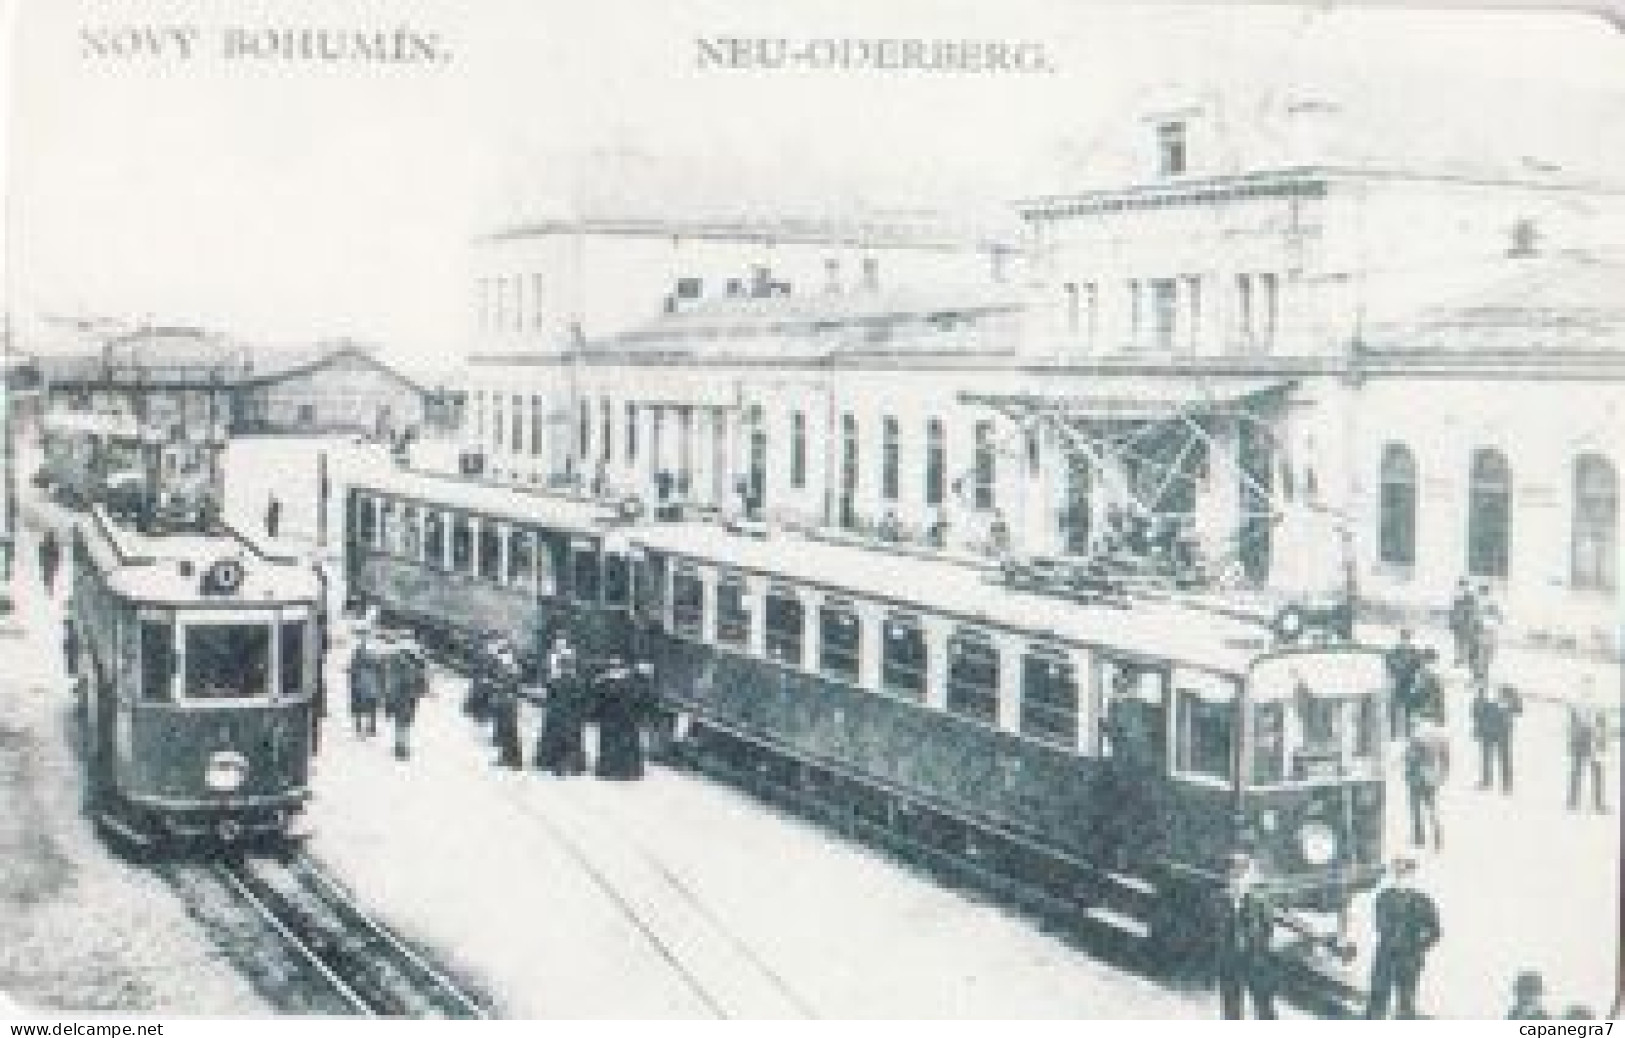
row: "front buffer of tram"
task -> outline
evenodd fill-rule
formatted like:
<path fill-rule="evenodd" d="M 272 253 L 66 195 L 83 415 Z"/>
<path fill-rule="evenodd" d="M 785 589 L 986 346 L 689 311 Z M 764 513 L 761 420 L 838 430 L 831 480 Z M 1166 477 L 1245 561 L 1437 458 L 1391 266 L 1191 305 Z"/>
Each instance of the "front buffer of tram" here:
<path fill-rule="evenodd" d="M 190 532 L 145 533 L 117 523 L 97 506 L 78 522 L 74 535 L 75 583 L 71 614 L 74 626 L 72 670 L 83 698 L 90 811 L 101 829 L 142 848 L 181 837 L 231 843 L 257 837 L 291 837 L 307 797 L 320 666 L 321 585 L 317 573 L 296 558 L 277 555 L 233 530 L 213 525 Z"/>

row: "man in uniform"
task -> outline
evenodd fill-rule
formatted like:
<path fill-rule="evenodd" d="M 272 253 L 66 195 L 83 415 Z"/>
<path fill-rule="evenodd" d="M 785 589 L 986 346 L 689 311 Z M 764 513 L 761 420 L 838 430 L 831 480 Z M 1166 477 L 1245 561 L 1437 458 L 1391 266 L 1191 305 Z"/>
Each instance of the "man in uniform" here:
<path fill-rule="evenodd" d="M 1406 748 L 1404 770 L 1411 811 L 1413 842 L 1417 847 L 1427 846 L 1427 828 L 1431 825 L 1434 850 L 1442 848 L 1442 832 L 1438 808 L 1438 794 L 1448 774 L 1449 764 L 1448 740 L 1443 728 L 1435 722 L 1429 720 L 1422 723 Z"/>
<path fill-rule="evenodd" d="M 1391 734 L 1395 740 L 1410 736 L 1417 678 L 1423 663 L 1422 654 L 1412 640 L 1412 630 L 1406 628 L 1401 630 L 1398 641 L 1384 656 L 1391 689 Z"/>
<path fill-rule="evenodd" d="M 1437 907 L 1432 897 L 1415 886 L 1415 859 L 1401 857 L 1393 862 L 1388 884 L 1377 895 L 1374 906 L 1376 945 L 1372 963 L 1366 1018 L 1378 1019 L 1387 1017 L 1390 1000 L 1397 996 L 1396 1019 L 1416 1019 L 1416 996 L 1426 956 L 1442 936 Z"/>
<path fill-rule="evenodd" d="M 1274 910 L 1258 886 L 1254 864 L 1249 854 L 1235 853 L 1229 859 L 1218 912 L 1218 953 L 1217 970 L 1223 1019 L 1244 1019 L 1248 994 L 1252 999 L 1255 1018 L 1275 1019 L 1273 999 L 1275 984 L 1270 956 L 1274 925 Z"/>

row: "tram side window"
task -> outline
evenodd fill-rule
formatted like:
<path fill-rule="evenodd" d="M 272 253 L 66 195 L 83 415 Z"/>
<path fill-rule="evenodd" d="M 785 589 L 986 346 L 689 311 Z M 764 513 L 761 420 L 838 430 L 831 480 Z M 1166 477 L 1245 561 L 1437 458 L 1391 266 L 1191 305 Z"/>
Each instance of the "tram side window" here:
<path fill-rule="evenodd" d="M 624 606 L 629 604 L 630 581 L 630 564 L 626 555 L 615 553 L 606 553 L 603 562 L 603 597 L 606 605 L 615 606 Z"/>
<path fill-rule="evenodd" d="M 999 675 L 999 652 L 988 638 L 979 634 L 967 633 L 955 636 L 949 643 L 946 708 L 950 712 L 990 724 L 997 722 Z"/>
<path fill-rule="evenodd" d="M 185 654 L 185 694 L 188 699 L 224 699 L 265 697 L 269 691 L 268 674 L 270 651 L 269 627 L 264 624 L 199 624 L 186 627 Z"/>
<path fill-rule="evenodd" d="M 356 500 L 356 540 L 361 546 L 370 548 L 374 545 L 376 522 L 376 516 L 374 510 L 374 500 L 365 496 L 358 496 Z"/>
<path fill-rule="evenodd" d="M 672 590 L 673 626 L 675 634 L 698 641 L 703 638 L 704 620 L 704 586 L 697 573 L 674 573 Z"/>
<path fill-rule="evenodd" d="M 827 603 L 820 608 L 820 669 L 823 674 L 857 684 L 860 674 L 861 627 L 857 614 L 851 606 L 838 603 Z"/>
<path fill-rule="evenodd" d="M 466 516 L 458 515 L 452 519 L 452 568 L 454 572 L 467 574 L 471 572 L 472 562 L 472 533 L 469 520 Z"/>
<path fill-rule="evenodd" d="M 500 581 L 502 575 L 500 571 L 502 533 L 490 525 L 486 524 L 481 527 L 479 538 L 479 557 L 478 576 L 483 580 Z"/>
<path fill-rule="evenodd" d="M 1075 670 L 1070 661 L 1052 653 L 1038 652 L 1025 655 L 1022 661 L 1022 682 L 1020 713 L 1020 729 L 1022 733 L 1069 750 L 1076 748 L 1078 692 Z"/>
<path fill-rule="evenodd" d="M 283 696 L 291 697 L 300 696 L 304 687 L 304 673 L 306 630 L 306 621 L 284 621 L 280 626 L 280 691 Z"/>
<path fill-rule="evenodd" d="M 769 660 L 794 666 L 802 666 L 805 623 L 804 606 L 793 592 L 770 592 L 765 596 L 764 611 L 766 652 Z"/>
<path fill-rule="evenodd" d="M 664 616 L 666 563 L 664 556 L 650 555 L 640 560 L 635 568 L 636 582 L 635 600 L 639 614 L 652 624 L 662 624 Z"/>
<path fill-rule="evenodd" d="M 927 676 L 927 660 L 925 634 L 916 617 L 897 615 L 888 618 L 884 626 L 885 636 L 882 657 L 882 689 L 887 693 L 924 701 Z"/>
<path fill-rule="evenodd" d="M 1232 702 L 1212 701 L 1189 689 L 1179 689 L 1177 693 L 1177 713 L 1179 720 L 1175 762 L 1176 769 L 1181 772 L 1228 780 L 1233 776 L 1233 748 L 1235 736 L 1235 714 Z"/>
<path fill-rule="evenodd" d="M 382 551 L 393 554 L 397 552 L 399 527 L 397 505 L 392 501 L 385 501 L 380 504 L 379 511 L 379 545 Z"/>
<path fill-rule="evenodd" d="M 430 563 L 437 568 L 442 568 L 444 564 L 445 538 L 445 530 L 443 516 L 437 512 L 429 512 L 425 514 L 424 529 L 425 552 Z"/>
<path fill-rule="evenodd" d="M 589 545 L 576 548 L 574 552 L 573 569 L 573 596 L 575 601 L 585 603 L 596 603 L 599 599 L 601 578 L 599 557 L 595 548 Z"/>
<path fill-rule="evenodd" d="M 509 570 L 507 576 L 508 584 L 528 586 L 534 575 L 535 558 L 532 538 L 526 530 L 514 530 L 509 533 Z"/>
<path fill-rule="evenodd" d="M 717 587 L 717 643 L 746 649 L 749 644 L 751 625 L 751 611 L 744 581 L 736 577 L 727 577 L 719 581 Z"/>
<path fill-rule="evenodd" d="M 168 701 L 171 697 L 175 662 L 173 640 L 173 625 L 167 620 L 142 620 L 141 628 L 142 698 L 149 701 Z"/>
<path fill-rule="evenodd" d="M 420 558 L 422 550 L 421 531 L 419 524 L 419 509 L 414 506 L 408 506 L 403 509 L 401 524 L 401 538 L 402 554 L 414 560 Z"/>

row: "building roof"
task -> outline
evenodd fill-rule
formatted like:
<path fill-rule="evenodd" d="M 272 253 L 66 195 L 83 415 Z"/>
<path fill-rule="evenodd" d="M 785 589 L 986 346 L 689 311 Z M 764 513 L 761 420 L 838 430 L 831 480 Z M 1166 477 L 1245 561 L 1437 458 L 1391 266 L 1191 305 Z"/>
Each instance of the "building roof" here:
<path fill-rule="evenodd" d="M 1588 252 L 1564 251 L 1501 259 L 1485 269 L 1478 285 L 1444 302 L 1422 308 L 1410 316 L 1375 325 L 1365 334 L 1365 344 L 1372 352 L 1402 354 L 1433 353 L 1490 355 L 1613 354 L 1625 356 L 1625 262 L 1621 258 Z"/>
<path fill-rule="evenodd" d="M 37 359 L 42 377 L 51 385 L 140 383 L 172 387 L 229 388 L 264 385 L 308 373 L 346 358 L 357 358 L 419 392 L 426 392 L 421 385 L 378 359 L 373 348 L 344 339 L 299 349 L 255 348 L 231 343 L 222 337 L 194 329 L 145 329 L 109 340 L 99 353 L 43 355 Z"/>

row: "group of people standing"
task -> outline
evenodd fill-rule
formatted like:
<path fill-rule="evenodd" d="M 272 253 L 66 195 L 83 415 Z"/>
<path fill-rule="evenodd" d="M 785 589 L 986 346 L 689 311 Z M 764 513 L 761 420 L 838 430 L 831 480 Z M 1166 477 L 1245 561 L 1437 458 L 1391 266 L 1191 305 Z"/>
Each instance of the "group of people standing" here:
<path fill-rule="evenodd" d="M 425 655 L 415 641 L 402 632 L 363 628 L 358 633 L 350 664 L 350 712 L 357 736 L 367 738 L 377 735 L 377 718 L 380 708 L 394 727 L 393 753 L 400 760 L 410 757 L 410 732 L 420 701 L 428 691 L 428 673 Z"/>
<path fill-rule="evenodd" d="M 464 708 L 469 717 L 491 722 L 499 767 L 517 769 L 524 766 L 520 719 L 524 703 L 538 707 L 542 714 L 532 759 L 533 767 L 560 777 L 580 775 L 591 769 L 596 777 L 627 780 L 642 778 L 644 769 L 643 724 L 651 703 L 651 691 L 641 670 L 620 659 L 583 662 L 567 631 L 556 632 L 539 667 L 540 691 L 528 691 L 518 653 L 506 639 L 493 639 L 481 648 Z M 589 763 L 586 734 L 588 725 L 597 726 L 596 756 Z"/>

